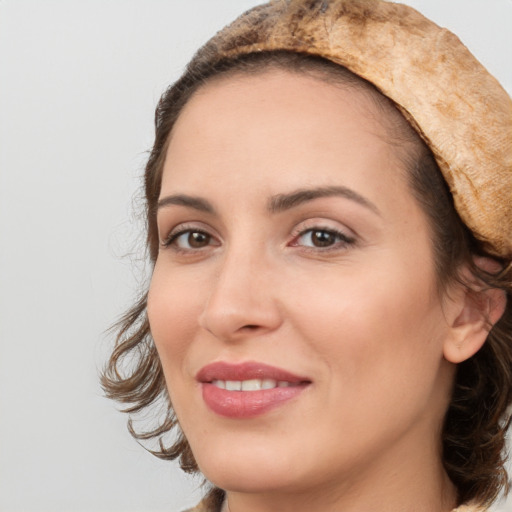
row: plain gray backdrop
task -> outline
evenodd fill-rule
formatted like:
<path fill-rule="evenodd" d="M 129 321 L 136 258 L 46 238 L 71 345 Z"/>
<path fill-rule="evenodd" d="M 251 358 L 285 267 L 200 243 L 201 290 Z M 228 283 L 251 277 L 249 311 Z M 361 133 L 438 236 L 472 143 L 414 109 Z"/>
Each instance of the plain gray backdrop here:
<path fill-rule="evenodd" d="M 128 305 L 138 286 L 139 264 L 134 256 L 140 225 L 132 215 L 143 166 L 153 138 L 153 109 L 164 88 L 178 77 L 194 51 L 217 30 L 246 9 L 261 2 L 245 0 L 0 0 L 0 511 L 5 512 L 136 512 L 178 511 L 198 501 L 200 480 L 183 476 L 174 464 L 157 460 L 135 443 L 125 429 L 125 417 L 103 396 L 98 383 L 98 370 L 103 364 L 110 338 L 103 333 Z M 512 0 L 411 0 L 406 2 L 455 32 L 511 93 L 512 89 Z M 512 511 L 512 505 L 503 504 L 501 511 Z"/>

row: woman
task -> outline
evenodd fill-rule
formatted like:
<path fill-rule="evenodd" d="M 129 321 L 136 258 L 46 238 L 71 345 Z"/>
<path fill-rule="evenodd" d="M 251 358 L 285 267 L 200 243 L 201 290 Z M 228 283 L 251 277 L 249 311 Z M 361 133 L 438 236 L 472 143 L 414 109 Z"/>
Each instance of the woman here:
<path fill-rule="evenodd" d="M 160 438 L 160 458 L 179 458 L 184 471 L 200 471 L 215 486 L 197 510 L 218 511 L 420 511 L 480 510 L 491 504 L 506 485 L 503 455 L 507 407 L 511 400 L 511 222 L 512 108 L 510 98 L 452 34 L 440 29 L 411 8 L 378 0 L 275 1 L 248 12 L 207 43 L 192 60 L 183 77 L 163 95 L 156 113 L 156 140 L 146 170 L 148 248 L 154 268 L 149 291 L 122 321 L 118 342 L 102 381 L 110 397 L 131 404 L 127 412 L 138 412 L 164 396 L 167 404 L 166 418 L 151 432 L 132 434 L 139 439 Z M 126 356 L 136 360 L 127 376 L 116 370 Z M 173 429 L 179 439 L 169 447 L 161 437 Z"/>

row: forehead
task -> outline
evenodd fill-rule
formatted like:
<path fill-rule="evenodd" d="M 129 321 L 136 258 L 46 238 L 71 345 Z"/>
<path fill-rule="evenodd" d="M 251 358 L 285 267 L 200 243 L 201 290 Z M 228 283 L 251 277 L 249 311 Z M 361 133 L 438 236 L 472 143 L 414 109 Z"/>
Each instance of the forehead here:
<path fill-rule="evenodd" d="M 312 179 L 322 181 L 322 171 L 332 159 L 342 157 L 350 165 L 373 159 L 369 166 L 401 168 L 398 148 L 386 142 L 390 138 L 389 120 L 385 119 L 386 114 L 366 92 L 352 86 L 335 85 L 317 77 L 280 70 L 272 69 L 251 75 L 237 73 L 211 81 L 197 91 L 185 106 L 174 127 L 171 135 L 164 167 L 163 186 L 179 178 L 189 182 L 196 177 L 203 181 L 228 167 L 233 171 L 232 180 L 252 169 L 264 178 L 265 172 L 271 170 L 274 180 L 285 173 L 289 166 L 293 166 L 298 176 L 300 170 L 307 166 Z"/>
<path fill-rule="evenodd" d="M 262 64 L 262 68 L 248 71 L 235 69 L 212 77 L 195 91 L 184 107 L 175 124 L 173 132 L 182 124 L 183 117 L 203 116 L 203 121 L 208 121 L 207 114 L 216 116 L 218 122 L 232 114 L 241 114 L 244 110 L 256 107 L 261 113 L 270 118 L 274 112 L 270 107 L 277 103 L 281 108 L 274 113 L 281 115 L 285 113 L 290 116 L 294 113 L 301 117 L 315 108 L 320 115 L 326 106 L 328 111 L 334 104 L 345 102 L 358 109 L 361 115 L 361 121 L 375 121 L 385 125 L 393 115 L 382 106 L 389 100 L 362 80 L 360 85 L 353 79 L 348 79 L 341 74 L 337 76 L 335 71 L 312 68 L 304 71 L 290 69 L 271 64 Z"/>

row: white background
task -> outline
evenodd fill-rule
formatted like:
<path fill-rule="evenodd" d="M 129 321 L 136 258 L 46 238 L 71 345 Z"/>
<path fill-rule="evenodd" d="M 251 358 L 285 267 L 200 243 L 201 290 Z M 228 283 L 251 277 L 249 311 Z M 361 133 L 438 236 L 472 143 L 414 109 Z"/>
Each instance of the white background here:
<path fill-rule="evenodd" d="M 184 478 L 173 464 L 157 460 L 140 448 L 125 430 L 125 418 L 102 396 L 97 375 L 110 340 L 103 332 L 128 304 L 137 287 L 135 254 L 139 227 L 133 220 L 133 204 L 146 156 L 152 142 L 154 106 L 165 87 L 177 78 L 195 49 L 235 16 L 259 2 L 249 0 L 0 0 L 0 512 L 94 512 L 177 511 L 199 500 L 199 479 Z M 454 30 L 511 93 L 512 89 L 512 0 L 409 0 L 411 4 L 442 25 Z M 500 510 L 512 511 L 510 504 Z"/>

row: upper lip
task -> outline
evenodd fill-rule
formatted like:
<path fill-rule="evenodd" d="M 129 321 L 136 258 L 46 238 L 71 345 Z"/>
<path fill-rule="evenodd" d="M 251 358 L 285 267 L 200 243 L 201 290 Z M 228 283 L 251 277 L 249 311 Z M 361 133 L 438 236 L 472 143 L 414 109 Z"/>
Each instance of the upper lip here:
<path fill-rule="evenodd" d="M 204 383 L 208 383 L 217 380 L 241 381 L 255 379 L 273 379 L 277 381 L 284 381 L 298 384 L 304 382 L 312 382 L 308 378 L 296 375 L 280 368 L 257 362 L 231 363 L 219 361 L 211 363 L 200 369 L 196 376 L 197 381 Z"/>

